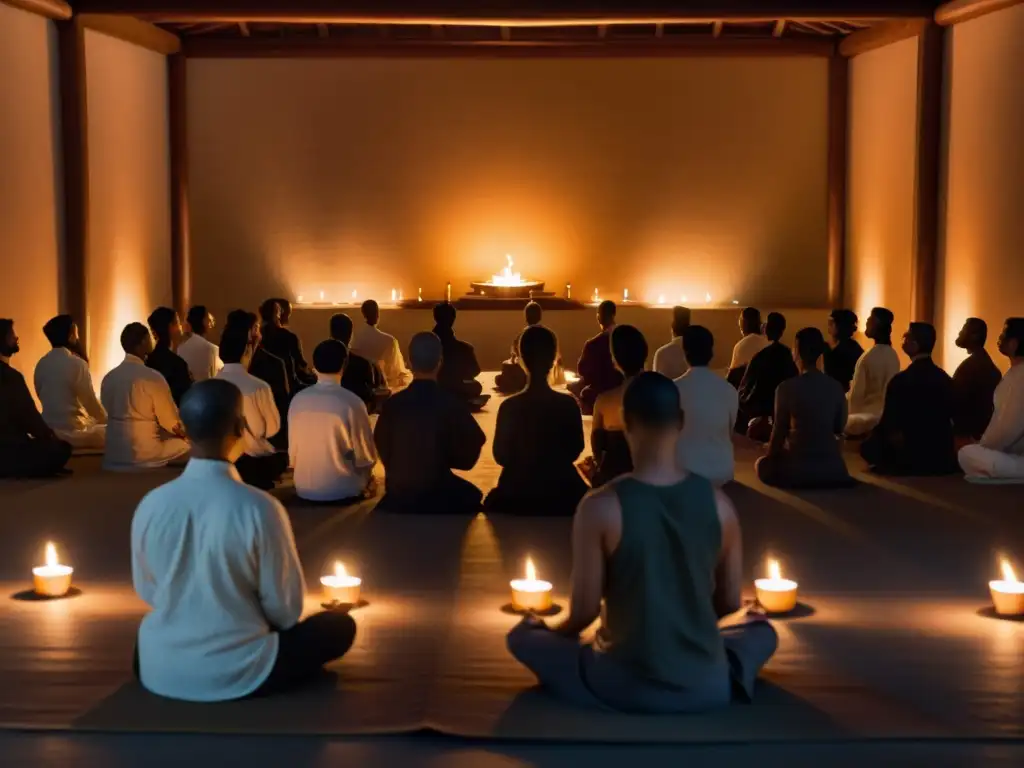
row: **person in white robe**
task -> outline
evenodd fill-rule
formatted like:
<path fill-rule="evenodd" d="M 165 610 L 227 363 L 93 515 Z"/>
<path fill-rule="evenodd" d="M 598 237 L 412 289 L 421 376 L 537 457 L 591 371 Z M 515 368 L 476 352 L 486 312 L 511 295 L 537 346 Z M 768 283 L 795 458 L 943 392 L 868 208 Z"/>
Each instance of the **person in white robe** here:
<path fill-rule="evenodd" d="M 215 319 L 204 305 L 196 305 L 189 310 L 187 320 L 192 333 L 177 347 L 177 353 L 187 364 L 194 381 L 200 381 L 215 377 L 222 366 L 219 356 L 218 346 L 209 341 L 207 337 L 215 326 Z"/>
<path fill-rule="evenodd" d="M 1010 318 L 1006 322 L 998 341 L 999 350 L 1010 359 L 1010 368 L 996 388 L 994 396 L 994 411 L 991 421 L 978 443 L 961 448 L 958 455 L 959 463 L 970 482 L 1009 482 L 1024 483 L 1024 318 Z"/>
<path fill-rule="evenodd" d="M 771 343 L 764 335 L 760 311 L 754 307 L 747 307 L 742 310 L 739 320 L 739 325 L 742 335 L 741 339 L 735 344 L 732 355 L 727 376 L 728 382 L 738 389 L 748 365 L 755 355 Z"/>
<path fill-rule="evenodd" d="M 125 360 L 106 375 L 101 384 L 100 399 L 108 415 L 107 437 L 103 465 L 105 469 L 128 470 L 161 467 L 187 456 L 189 448 L 169 386 L 162 374 L 145 366 L 145 360 L 154 347 L 154 340 L 148 328 L 140 323 L 130 323 L 121 333 L 121 344 L 126 354 Z"/>
<path fill-rule="evenodd" d="M 412 377 L 407 368 L 397 338 L 378 329 L 380 316 L 378 303 L 373 300 L 367 300 L 362 304 L 361 311 L 366 323 L 356 331 L 351 346 L 351 351 L 379 366 L 385 378 L 388 388 L 393 391 L 405 387 Z"/>
<path fill-rule="evenodd" d="M 682 306 L 674 306 L 671 328 L 673 338 L 670 342 L 657 349 L 653 357 L 652 370 L 674 380 L 685 374 L 689 368 L 682 345 L 682 337 L 685 330 L 691 323 L 691 310 Z"/>
<path fill-rule="evenodd" d="M 42 329 L 53 348 L 37 364 L 34 374 L 35 390 L 42 406 L 42 419 L 59 437 L 72 445 L 73 449 L 86 452 L 102 450 L 105 445 L 107 414 L 96 395 L 88 363 L 82 353 L 78 327 L 71 316 L 64 314 L 52 318 Z"/>
<path fill-rule="evenodd" d="M 891 343 L 891 338 L 894 314 L 886 308 L 875 307 L 866 321 L 865 335 L 874 341 L 874 346 L 858 358 L 855 365 L 853 378 L 848 395 L 848 408 L 849 414 L 845 430 L 846 435 L 856 437 L 868 434 L 880 420 L 884 405 L 886 389 L 890 381 L 901 369 L 900 358 Z"/>

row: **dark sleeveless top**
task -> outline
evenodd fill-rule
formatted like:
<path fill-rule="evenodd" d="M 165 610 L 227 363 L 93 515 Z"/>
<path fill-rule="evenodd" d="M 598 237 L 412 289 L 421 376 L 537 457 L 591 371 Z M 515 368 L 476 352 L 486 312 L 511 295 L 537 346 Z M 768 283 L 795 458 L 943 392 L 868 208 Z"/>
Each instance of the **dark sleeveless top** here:
<path fill-rule="evenodd" d="M 713 601 L 716 568 L 723 539 L 712 485 L 704 478 L 693 474 L 673 486 L 652 486 L 629 477 L 618 480 L 613 486 L 622 507 L 622 532 L 620 544 L 607 563 L 603 619 L 597 646 L 641 678 L 677 688 L 696 686 L 721 675 L 728 666 Z"/>

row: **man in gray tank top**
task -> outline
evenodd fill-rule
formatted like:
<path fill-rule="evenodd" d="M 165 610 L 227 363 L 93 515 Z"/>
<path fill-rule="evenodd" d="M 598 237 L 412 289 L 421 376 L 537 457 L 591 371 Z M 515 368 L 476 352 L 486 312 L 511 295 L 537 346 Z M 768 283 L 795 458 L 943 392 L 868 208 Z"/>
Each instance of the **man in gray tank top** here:
<path fill-rule="evenodd" d="M 677 468 L 675 450 L 682 423 L 678 390 L 668 378 L 649 371 L 632 380 L 623 397 L 625 428 L 635 470 L 583 498 L 574 519 L 572 596 L 568 619 L 552 628 L 530 615 L 509 632 L 509 652 L 536 675 L 542 685 L 557 696 L 580 705 L 637 713 L 681 713 L 702 711 L 726 705 L 736 696 L 749 701 L 757 674 L 777 648 L 777 634 L 761 613 L 750 611 L 730 626 L 719 628 L 719 619 L 741 610 L 742 567 L 741 534 L 735 511 L 729 499 L 704 478 Z M 601 615 L 601 626 L 593 643 L 582 643 L 580 635 Z"/>

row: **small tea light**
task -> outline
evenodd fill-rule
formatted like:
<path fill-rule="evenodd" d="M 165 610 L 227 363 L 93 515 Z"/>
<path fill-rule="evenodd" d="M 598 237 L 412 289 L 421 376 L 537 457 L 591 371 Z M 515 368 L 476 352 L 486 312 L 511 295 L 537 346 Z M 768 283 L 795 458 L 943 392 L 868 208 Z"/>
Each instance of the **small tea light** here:
<path fill-rule="evenodd" d="M 657 302 L 660 306 L 665 304 L 665 298 L 664 294 L 660 294 L 658 297 Z"/>
<path fill-rule="evenodd" d="M 706 304 L 710 304 L 711 300 L 711 296 L 709 292 L 706 292 L 705 297 L 705 302 Z"/>
<path fill-rule="evenodd" d="M 1018 580 L 1014 571 L 1008 560 L 1003 558 L 1001 562 L 1002 579 L 989 581 L 989 585 L 991 596 L 996 613 L 1000 615 L 1019 615 L 1024 614 L 1024 584 Z"/>
<path fill-rule="evenodd" d="M 769 560 L 769 578 L 755 579 L 755 590 L 758 603 L 769 613 L 787 613 L 795 608 L 797 600 L 797 582 L 782 578 L 779 564 L 777 560 Z"/>
<path fill-rule="evenodd" d="M 347 574 L 345 567 L 339 560 L 334 563 L 334 573 L 322 576 L 320 580 L 324 590 L 324 594 L 327 601 L 355 605 L 359 602 L 360 597 L 361 579 Z"/>
<path fill-rule="evenodd" d="M 628 303 L 629 299 L 629 290 L 625 288 L 623 290 L 623 301 Z"/>
<path fill-rule="evenodd" d="M 422 294 L 422 288 L 418 288 L 418 294 L 417 299 L 418 303 L 423 301 Z"/>
<path fill-rule="evenodd" d="M 33 584 L 35 593 L 46 597 L 59 597 L 67 594 L 71 586 L 73 567 L 59 564 L 58 558 L 55 546 L 52 542 L 48 542 L 45 551 L 45 565 L 33 568 Z"/>
<path fill-rule="evenodd" d="M 541 612 L 549 610 L 552 604 L 551 594 L 552 586 L 550 582 L 536 579 L 536 571 L 531 558 L 526 559 L 526 579 L 513 579 L 510 583 L 512 591 L 512 604 L 514 609 L 522 611 L 536 611 Z"/>
<path fill-rule="evenodd" d="M 451 282 L 449 281 L 446 286 L 446 301 L 450 303 L 451 299 Z"/>
<path fill-rule="evenodd" d="M 573 383 L 579 380 L 579 376 L 574 372 L 569 370 L 564 370 L 564 376 L 565 382 L 568 384 Z"/>

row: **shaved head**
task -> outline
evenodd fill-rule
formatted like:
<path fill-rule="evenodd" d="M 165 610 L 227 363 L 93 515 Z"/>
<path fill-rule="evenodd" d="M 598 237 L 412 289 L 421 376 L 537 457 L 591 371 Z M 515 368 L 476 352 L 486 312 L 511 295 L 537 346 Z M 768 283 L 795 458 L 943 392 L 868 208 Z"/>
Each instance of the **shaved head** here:
<path fill-rule="evenodd" d="M 228 380 L 214 378 L 195 383 L 186 393 L 181 402 L 180 416 L 188 437 L 194 445 L 194 455 L 200 458 L 215 458 L 233 460 L 236 446 L 240 446 L 245 423 L 242 392 Z"/>
<path fill-rule="evenodd" d="M 409 349 L 409 359 L 411 370 L 418 374 L 429 374 L 437 371 L 440 366 L 442 358 L 442 345 L 440 339 L 433 332 L 420 332 L 413 336 Z"/>

